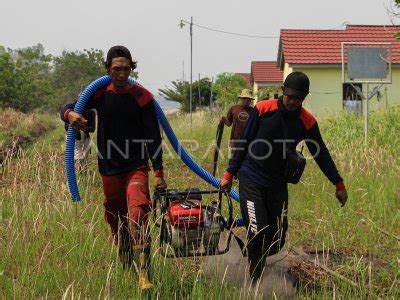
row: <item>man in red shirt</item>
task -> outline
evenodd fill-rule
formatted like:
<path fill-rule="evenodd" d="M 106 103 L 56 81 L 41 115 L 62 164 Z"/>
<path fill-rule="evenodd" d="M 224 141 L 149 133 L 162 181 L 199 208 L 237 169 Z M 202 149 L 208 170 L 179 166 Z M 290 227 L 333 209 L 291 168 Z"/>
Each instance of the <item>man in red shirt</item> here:
<path fill-rule="evenodd" d="M 114 46 L 108 52 L 105 64 L 107 72 L 111 78 L 111 83 L 93 94 L 86 105 L 86 109 L 96 109 L 98 117 L 97 136 L 98 158 L 98 164 L 103 184 L 105 215 L 105 220 L 110 226 L 114 241 L 118 246 L 119 256 L 124 266 L 131 266 L 133 262 L 139 276 L 139 285 L 142 290 L 148 289 L 152 287 L 149 277 L 150 236 L 147 224 L 148 216 L 151 210 L 151 203 L 148 182 L 149 158 L 151 161 L 155 175 L 154 184 L 155 188 L 166 189 L 166 184 L 163 175 L 162 153 L 160 131 L 151 93 L 139 85 L 130 83 L 128 79 L 131 72 L 136 66 L 128 49 L 122 46 Z M 79 130 L 85 130 L 87 126 L 87 120 L 81 115 L 73 111 L 76 102 L 67 104 L 60 112 L 61 119 Z"/>
<path fill-rule="evenodd" d="M 240 137 L 243 132 L 253 108 L 251 105 L 254 99 L 250 90 L 248 89 L 243 89 L 241 94 L 238 97 L 240 103 L 231 107 L 228 112 L 227 116 L 220 116 L 220 120 L 222 120 L 228 127 L 232 126 L 230 140 L 229 146 L 234 149 L 236 141 L 240 139 Z"/>

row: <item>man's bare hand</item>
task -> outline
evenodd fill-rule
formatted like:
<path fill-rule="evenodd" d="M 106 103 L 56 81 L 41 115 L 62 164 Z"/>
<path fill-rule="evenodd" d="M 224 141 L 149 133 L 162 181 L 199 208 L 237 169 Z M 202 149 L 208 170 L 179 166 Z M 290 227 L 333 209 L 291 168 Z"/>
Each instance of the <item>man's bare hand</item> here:
<path fill-rule="evenodd" d="M 225 125 L 229 127 L 230 126 L 232 125 L 231 122 L 229 122 L 228 118 L 224 116 L 219 116 L 219 119 L 223 122 L 224 122 Z"/>
<path fill-rule="evenodd" d="M 348 197 L 347 190 L 345 189 L 340 189 L 342 190 L 337 190 L 335 196 L 336 194 L 336 197 L 339 201 L 341 203 L 341 207 L 343 207 L 347 201 Z"/>
<path fill-rule="evenodd" d="M 75 112 L 71 111 L 68 114 L 68 123 L 72 126 L 76 128 L 77 130 L 81 130 L 85 131 L 87 129 L 86 125 L 88 121 L 81 115 Z"/>
<path fill-rule="evenodd" d="M 231 189 L 232 185 L 232 180 L 229 180 L 222 178 L 220 182 L 221 186 L 221 189 L 227 190 L 229 191 Z"/>
<path fill-rule="evenodd" d="M 224 122 L 225 125 L 230 126 L 231 125 L 227 117 L 222 115 L 219 117 L 220 120 Z"/>
<path fill-rule="evenodd" d="M 164 177 L 155 177 L 154 180 L 154 186 L 156 189 L 165 190 L 167 187 L 166 181 L 165 181 Z"/>

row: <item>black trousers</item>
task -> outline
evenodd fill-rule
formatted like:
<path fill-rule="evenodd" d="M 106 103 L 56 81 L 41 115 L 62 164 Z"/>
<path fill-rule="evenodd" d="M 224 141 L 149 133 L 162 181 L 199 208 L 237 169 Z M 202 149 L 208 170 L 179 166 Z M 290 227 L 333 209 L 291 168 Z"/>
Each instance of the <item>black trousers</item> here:
<path fill-rule="evenodd" d="M 262 274 L 267 256 L 278 253 L 285 243 L 285 237 L 288 226 L 287 214 L 288 194 L 287 186 L 277 191 L 253 185 L 243 184 L 239 183 L 240 203 L 243 219 L 248 232 L 247 236 L 248 242 L 247 247 L 248 257 L 250 268 L 250 276 L 254 279 L 258 279 Z"/>

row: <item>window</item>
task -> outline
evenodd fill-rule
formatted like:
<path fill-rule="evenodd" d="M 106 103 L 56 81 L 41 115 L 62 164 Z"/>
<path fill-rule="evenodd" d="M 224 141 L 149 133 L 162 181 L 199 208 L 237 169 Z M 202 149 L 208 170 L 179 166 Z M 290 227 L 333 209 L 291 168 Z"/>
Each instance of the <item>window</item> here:
<path fill-rule="evenodd" d="M 361 101 L 362 99 L 361 94 L 360 96 L 356 89 L 357 87 L 362 94 L 362 84 L 358 83 L 354 84 L 344 83 L 343 86 L 343 100 L 354 100 Z"/>
<path fill-rule="evenodd" d="M 351 112 L 357 113 L 358 114 L 362 114 L 362 84 L 358 83 L 353 84 L 345 83 L 343 85 L 343 107 L 346 111 Z"/>

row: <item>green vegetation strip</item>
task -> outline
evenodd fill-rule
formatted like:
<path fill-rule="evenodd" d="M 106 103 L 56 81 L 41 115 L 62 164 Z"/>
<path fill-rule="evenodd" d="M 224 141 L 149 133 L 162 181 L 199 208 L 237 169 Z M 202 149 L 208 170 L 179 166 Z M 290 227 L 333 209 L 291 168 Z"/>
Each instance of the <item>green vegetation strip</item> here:
<path fill-rule="evenodd" d="M 223 278 L 215 277 L 207 280 L 196 260 L 166 260 L 157 253 L 157 228 L 153 227 L 154 245 L 152 272 L 156 288 L 147 295 L 142 295 L 138 290 L 136 278 L 131 272 L 122 270 L 117 258 L 117 252 L 110 242 L 108 228 L 103 219 L 102 192 L 94 154 L 90 157 L 89 170 L 77 176 L 83 199 L 82 203 L 72 203 L 67 189 L 64 168 L 64 131 L 60 128 L 34 145 L 29 152 L 21 153 L 17 159 L 6 165 L 1 185 L 0 268 L 0 298 L 59 298 L 64 297 L 130 299 L 156 298 L 171 299 L 239 299 L 251 299 L 251 295 L 240 286 L 227 283 Z M 331 152 L 345 180 L 349 193 L 349 200 L 344 208 L 340 208 L 334 196 L 334 188 L 326 179 L 313 161 L 309 161 L 301 183 L 290 187 L 289 220 L 290 224 L 286 247 L 301 246 L 311 249 L 328 249 L 338 254 L 334 264 L 330 266 L 329 273 L 307 261 L 291 270 L 298 280 L 297 298 L 394 298 L 400 298 L 399 278 L 400 272 L 399 259 L 400 209 L 400 160 L 398 153 L 400 146 L 400 108 L 394 108 L 386 112 L 376 112 L 371 115 L 369 147 L 365 148 L 363 144 L 363 120 L 353 115 L 340 115 L 320 122 L 322 133 Z M 195 139 L 200 143 L 185 142 L 188 149 L 193 149 L 192 154 L 203 167 L 211 170 L 212 151 L 205 155 L 214 138 L 217 121 L 215 117 L 206 113 L 197 113 L 194 118 L 194 128 L 191 136 L 187 123 L 189 116 L 174 116 L 171 121 L 172 126 L 181 140 Z M 170 187 L 180 188 L 195 187 L 207 188 L 198 178 L 185 167 L 176 156 L 168 153 L 169 144 L 166 144 L 166 176 Z M 220 176 L 228 161 L 228 149 L 224 147 L 219 172 Z M 222 144 L 227 145 L 227 133 Z"/>

